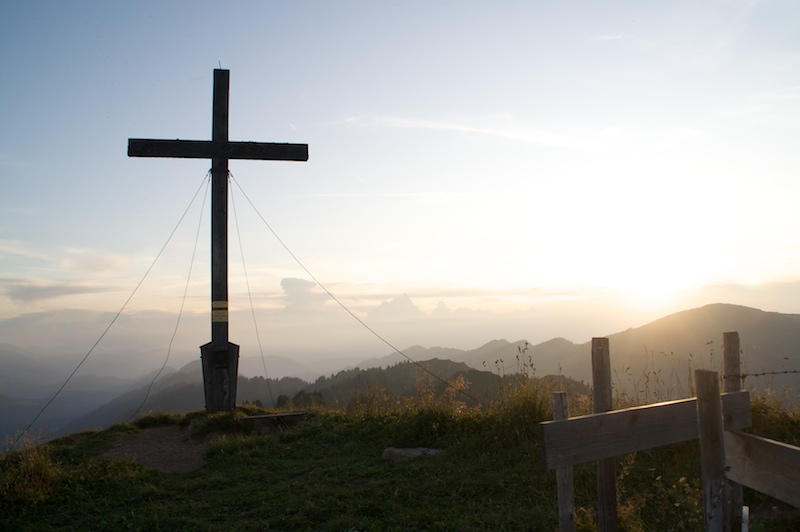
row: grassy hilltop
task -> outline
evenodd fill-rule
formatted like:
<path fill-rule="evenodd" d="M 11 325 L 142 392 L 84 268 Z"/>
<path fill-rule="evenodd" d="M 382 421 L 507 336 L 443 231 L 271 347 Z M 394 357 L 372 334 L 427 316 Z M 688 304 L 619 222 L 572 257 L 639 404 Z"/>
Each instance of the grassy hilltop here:
<path fill-rule="evenodd" d="M 489 407 L 467 407 L 450 388 L 442 391 L 421 387 L 410 397 L 395 397 L 372 387 L 345 409 L 315 408 L 298 424 L 262 434 L 246 416 L 266 411 L 248 404 L 226 414 L 151 414 L 131 424 L 120 424 L 103 431 L 84 432 L 0 455 L 0 529 L 7 530 L 435 530 L 553 530 L 557 528 L 556 473 L 543 470 L 537 424 L 551 418 L 550 391 L 543 381 L 522 378 L 504 388 Z M 702 530 L 703 523 L 698 444 L 693 442 L 620 457 L 617 462 L 620 525 L 623 530 Z M 111 460 L 102 456 L 116 441 L 158 426 L 181 426 L 198 441 L 209 441 L 201 467 L 188 473 L 165 473 L 128 460 Z M 800 445 L 800 413 L 788 411 L 766 396 L 753 400 L 754 433 Z M 764 496 L 745 489 L 745 500 L 755 514 L 752 530 L 800 530 L 800 519 Z M 581 530 L 596 529 L 594 465 L 575 467 L 577 521 Z M 381 457 L 386 447 L 434 447 L 445 452 L 404 463 L 390 463 Z M 572 415 L 586 413 L 587 397 L 570 397 Z"/>

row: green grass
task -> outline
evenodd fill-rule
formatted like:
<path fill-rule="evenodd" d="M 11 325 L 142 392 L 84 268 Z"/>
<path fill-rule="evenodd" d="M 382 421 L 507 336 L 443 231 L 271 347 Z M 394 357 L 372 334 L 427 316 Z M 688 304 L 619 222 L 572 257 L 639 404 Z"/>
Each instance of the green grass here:
<path fill-rule="evenodd" d="M 439 400 L 424 394 L 417 402 L 384 401 L 378 406 L 360 400 L 351 411 L 316 410 L 298 425 L 269 435 L 255 434 L 243 415 L 260 411 L 251 405 L 232 414 L 154 415 L 104 431 L 82 433 L 0 456 L 0 530 L 399 530 L 556 530 L 557 516 L 555 474 L 542 468 L 537 423 L 550 418 L 549 391 L 521 383 L 502 392 L 500 402 L 482 411 L 462 408 L 452 397 Z M 618 461 L 619 516 L 622 530 L 701 530 L 703 525 L 698 445 L 692 442 L 621 457 Z M 109 461 L 99 457 L 119 435 L 162 424 L 183 424 L 198 436 L 212 432 L 226 434 L 212 443 L 202 468 L 189 474 L 166 474 L 125 461 Z M 765 398 L 754 401 L 754 424 L 789 438 L 800 437 L 800 418 Z M 594 529 L 595 483 L 593 465 L 575 467 L 576 503 L 579 530 Z M 402 464 L 384 462 L 380 454 L 388 446 L 436 447 L 446 452 Z M 800 527 L 800 520 L 763 516 L 760 530 L 782 530 Z M 753 504 L 763 504 L 764 497 L 748 492 L 745 497 Z"/>

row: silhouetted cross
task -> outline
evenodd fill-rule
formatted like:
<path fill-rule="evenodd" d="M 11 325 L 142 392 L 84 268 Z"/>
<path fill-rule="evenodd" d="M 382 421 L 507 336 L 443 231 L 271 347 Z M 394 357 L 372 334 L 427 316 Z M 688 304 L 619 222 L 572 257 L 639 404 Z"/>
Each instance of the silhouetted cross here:
<path fill-rule="evenodd" d="M 212 162 L 211 237 L 212 241 L 211 258 L 211 320 L 212 338 L 210 343 L 201 346 L 207 411 L 233 410 L 236 402 L 236 383 L 238 368 L 238 345 L 228 342 L 228 277 L 227 272 L 228 256 L 227 233 L 228 159 L 308 161 L 308 144 L 240 142 L 230 142 L 228 134 L 229 85 L 229 70 L 214 69 L 212 141 L 129 139 L 128 156 L 135 157 L 210 158 Z"/>

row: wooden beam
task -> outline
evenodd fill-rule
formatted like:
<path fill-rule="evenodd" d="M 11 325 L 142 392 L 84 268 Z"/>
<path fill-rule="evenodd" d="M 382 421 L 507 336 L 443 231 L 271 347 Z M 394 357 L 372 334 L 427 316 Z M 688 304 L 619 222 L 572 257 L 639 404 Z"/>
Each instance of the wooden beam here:
<path fill-rule="evenodd" d="M 607 412 L 540 423 L 544 445 L 544 464 L 547 469 L 574 465 L 698 438 L 696 399 L 687 399 Z M 750 397 L 747 391 L 722 394 L 724 430 L 740 430 L 751 426 Z"/>
<path fill-rule="evenodd" d="M 576 528 L 576 524 L 574 512 L 574 479 L 572 466 L 558 467 L 556 471 L 557 483 L 557 493 L 559 517 L 559 532 L 575 532 Z M 553 393 L 553 399 L 552 403 L 554 419 L 560 420 L 569 418 L 569 414 L 567 396 L 567 392 L 563 391 L 558 391 Z"/>
<path fill-rule="evenodd" d="M 738 332 L 727 332 L 723 334 L 723 349 L 724 371 L 723 375 L 724 387 L 725 392 L 736 392 L 741 390 L 742 384 L 740 356 L 740 342 Z"/>
<path fill-rule="evenodd" d="M 725 332 L 723 335 L 723 359 L 724 363 L 723 378 L 725 392 L 739 392 L 742 386 L 740 351 L 740 341 L 738 332 Z M 727 489 L 729 496 L 729 505 L 728 512 L 731 517 L 731 526 L 732 530 L 738 530 L 742 529 L 743 490 L 742 485 L 727 479 Z"/>
<path fill-rule="evenodd" d="M 719 376 L 717 372 L 699 369 L 694 372 L 697 391 L 697 413 L 696 422 L 698 426 L 701 456 L 703 495 L 706 531 L 711 532 L 731 531 L 731 519 L 727 510 L 729 506 L 725 473 L 725 455 L 722 407 L 720 397 Z"/>
<path fill-rule="evenodd" d="M 616 482 L 616 461 L 613 456 L 597 460 L 598 516 L 598 527 L 605 532 L 615 532 L 618 527 Z M 592 359 L 593 388 L 594 410 L 595 414 L 611 411 L 613 407 L 613 399 L 609 342 L 608 338 L 593 338 L 591 355 Z"/>
<path fill-rule="evenodd" d="M 724 437 L 729 479 L 792 505 L 800 509 L 800 447 L 741 432 L 725 432 Z"/>
<path fill-rule="evenodd" d="M 128 145 L 128 156 L 135 157 L 197 158 L 204 159 L 214 158 L 235 159 L 269 160 L 308 161 L 308 144 L 248 142 L 224 142 L 179 140 L 143 139 L 130 138 Z"/>

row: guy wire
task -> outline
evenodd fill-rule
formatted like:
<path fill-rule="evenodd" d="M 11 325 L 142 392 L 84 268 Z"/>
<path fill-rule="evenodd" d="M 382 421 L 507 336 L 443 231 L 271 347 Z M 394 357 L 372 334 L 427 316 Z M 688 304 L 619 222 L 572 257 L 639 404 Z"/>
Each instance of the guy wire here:
<path fill-rule="evenodd" d="M 43 413 L 53 402 L 59 395 L 84 363 L 106 335 L 132 299 L 150 273 L 161 256 L 188 212 L 194 202 L 202 187 L 202 182 L 192 199 L 156 256 L 136 286 L 108 325 L 65 381 L 44 406 L 40 410 L 26 428 L 22 430 L 10 446 L 8 450 L 13 450 L 19 441 L 31 428 Z M 205 182 L 210 174 L 210 170 L 203 179 Z"/>

